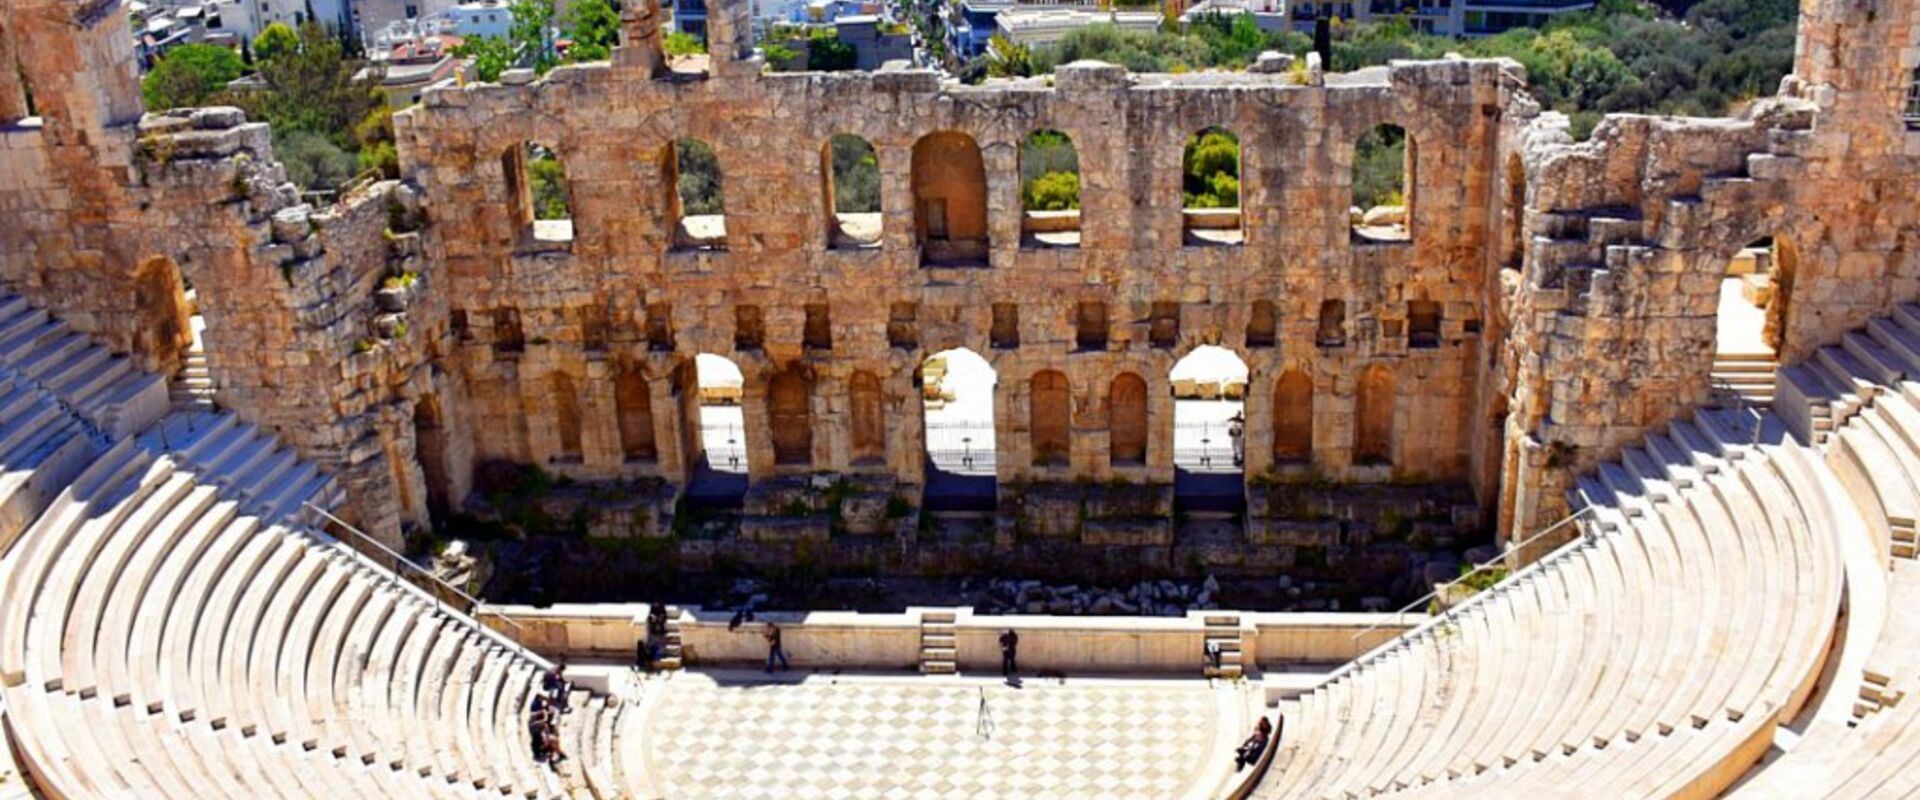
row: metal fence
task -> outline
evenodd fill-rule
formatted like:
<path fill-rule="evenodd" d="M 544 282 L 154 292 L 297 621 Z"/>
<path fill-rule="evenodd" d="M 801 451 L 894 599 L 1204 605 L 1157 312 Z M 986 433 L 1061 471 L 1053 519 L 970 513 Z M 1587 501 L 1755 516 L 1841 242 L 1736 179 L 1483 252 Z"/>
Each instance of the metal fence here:
<path fill-rule="evenodd" d="M 1174 433 L 1173 459 L 1176 467 L 1201 470 L 1234 471 L 1241 467 L 1237 444 L 1244 441 L 1244 435 L 1237 441 L 1231 434 L 1229 423 L 1221 422 L 1176 423 Z"/>
<path fill-rule="evenodd" d="M 700 428 L 703 446 L 708 466 L 716 471 L 745 473 L 747 469 L 747 457 L 744 441 L 744 432 L 739 424 L 709 425 L 703 424 Z"/>

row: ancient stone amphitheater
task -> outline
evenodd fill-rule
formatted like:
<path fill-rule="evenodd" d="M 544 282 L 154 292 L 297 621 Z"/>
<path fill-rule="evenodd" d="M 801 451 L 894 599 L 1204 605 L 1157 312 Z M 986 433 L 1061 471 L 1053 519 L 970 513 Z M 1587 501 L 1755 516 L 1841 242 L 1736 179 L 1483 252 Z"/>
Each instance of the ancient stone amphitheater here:
<path fill-rule="evenodd" d="M 287 185 L 266 128 L 227 108 L 144 114 L 117 0 L 0 0 L 0 630 L 0 798 L 415 797 L 1219 798 L 1412 796 L 1881 798 L 1920 793 L 1920 575 L 1920 2 L 1805 0 L 1794 75 L 1732 119 L 1607 118 L 1586 142 L 1529 99 L 1517 64 L 1453 59 L 1361 71 L 1153 76 L 1082 62 L 1047 78 L 968 88 L 923 71 L 764 75 L 745 38 L 744 3 L 712 2 L 711 58 L 670 64 L 661 51 L 657 3 L 630 3 L 614 60 L 484 85 L 437 85 L 397 119 L 403 180 L 360 183 L 318 206 Z M 412 573 L 384 549 L 471 494 L 476 464 L 498 460 L 631 488 L 655 536 L 703 461 L 693 358 L 728 353 L 742 366 L 746 534 L 774 547 L 858 535 L 785 508 L 794 486 L 837 475 L 882 498 L 916 499 L 926 479 L 919 381 L 926 355 L 961 345 L 989 355 L 998 374 L 995 467 L 1002 514 L 1115 485 L 1159 511 L 1056 529 L 1028 520 L 994 529 L 993 548 L 1051 536 L 1088 549 L 1172 545 L 1169 363 L 1201 344 L 1231 348 L 1248 366 L 1246 475 L 1469 484 L 1506 547 L 1512 575 L 1430 617 L 1193 613 L 1183 619 L 991 618 L 962 609 L 793 617 L 788 647 L 812 679 L 747 687 L 724 670 L 658 679 L 582 667 L 558 767 L 534 764 L 523 713 L 552 657 L 629 653 L 644 609 L 515 609 L 478 605 Z M 1384 121 L 1406 130 L 1406 219 L 1388 231 L 1355 229 L 1347 203 L 1355 137 Z M 1020 212 L 1015 142 L 1035 128 L 1066 131 L 1080 150 L 1084 210 L 1069 222 Z M 1199 214 L 1180 209 L 1180 146 L 1209 125 L 1236 130 L 1244 151 L 1240 208 Z M 871 141 L 882 171 L 878 222 L 837 216 L 823 142 L 848 131 Z M 730 182 L 724 216 L 690 219 L 674 190 L 678 140 L 708 141 Z M 1032 667 L 1132 675 L 1138 680 L 1065 680 L 992 695 L 968 673 L 992 673 L 1001 628 L 1019 627 Z M 669 665 L 758 658 L 708 611 L 673 609 Z M 536 220 L 525 184 L 528 152 L 565 155 L 572 221 Z M 1739 283 L 1756 299 L 1752 353 L 1726 341 L 1721 295 Z M 1265 714 L 1278 733 L 1253 769 L 1231 770 L 1232 747 Z M 1307 686 L 1279 680 L 1288 662 L 1346 662 Z M 1225 551 L 1294 546 L 1250 522 Z M 839 672 L 910 666 L 931 674 L 859 679 Z M 1766 258 L 1763 281 L 1727 265 Z M 1224 655 L 1200 677 L 1203 642 Z"/>

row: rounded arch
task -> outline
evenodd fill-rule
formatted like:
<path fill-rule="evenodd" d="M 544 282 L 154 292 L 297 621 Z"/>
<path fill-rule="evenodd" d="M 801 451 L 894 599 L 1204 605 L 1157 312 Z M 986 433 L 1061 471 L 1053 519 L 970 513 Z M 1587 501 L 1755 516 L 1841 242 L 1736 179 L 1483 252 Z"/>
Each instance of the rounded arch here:
<path fill-rule="evenodd" d="M 442 409 L 437 395 L 425 394 L 418 399 L 413 410 L 415 441 L 415 458 L 420 467 L 426 491 L 429 515 L 434 518 L 443 518 L 452 511 L 449 496 L 451 481 L 448 460 L 448 437 Z"/>
<path fill-rule="evenodd" d="M 1063 466 L 1071 462 L 1071 386 L 1068 376 L 1059 370 L 1047 369 L 1035 373 L 1030 380 L 1029 405 L 1029 428 L 1033 466 Z"/>
<path fill-rule="evenodd" d="M 1081 195 L 1082 186 L 1079 159 L 1073 140 L 1067 133 L 1053 129 L 1038 129 L 1022 139 L 1018 150 L 1023 242 L 1024 246 L 1076 246 L 1079 242 Z"/>
<path fill-rule="evenodd" d="M 910 169 L 910 179 L 914 203 L 915 233 L 922 246 L 924 260 L 929 263 L 962 265 L 986 259 L 989 237 L 987 215 L 987 181 L 981 148 L 973 137 L 963 132 L 949 130 L 930 133 L 919 139 L 913 146 Z"/>
<path fill-rule="evenodd" d="M 1356 139 L 1352 158 L 1351 195 L 1352 222 L 1355 234 L 1364 241 L 1410 241 L 1416 208 L 1418 148 L 1414 137 L 1403 127 L 1390 123 L 1382 123 L 1367 130 Z"/>
<path fill-rule="evenodd" d="M 1355 394 L 1355 411 L 1353 453 L 1353 463 L 1364 466 L 1390 465 L 1393 460 L 1395 401 L 1395 379 L 1390 367 L 1382 363 L 1376 363 L 1366 368 L 1360 376 Z"/>
<path fill-rule="evenodd" d="M 1111 381 L 1108 394 L 1109 457 L 1111 465 L 1140 465 L 1146 463 L 1149 437 L 1148 390 L 1146 381 L 1136 373 L 1127 371 L 1119 374 Z"/>
<path fill-rule="evenodd" d="M 655 435 L 651 384 L 641 365 L 632 361 L 624 361 L 615 375 L 615 404 L 623 457 L 630 462 L 648 462 L 657 459 L 658 451 Z"/>
<path fill-rule="evenodd" d="M 922 360 L 916 378 L 922 399 L 923 440 L 928 468 L 928 492 L 933 495 L 956 489 L 964 490 L 972 481 L 985 480 L 980 488 L 990 495 L 997 468 L 997 402 L 998 372 L 991 362 L 971 347 L 960 346 L 934 350 Z"/>
<path fill-rule="evenodd" d="M 134 291 L 135 311 L 140 323 L 135 330 L 133 350 L 149 364 L 169 370 L 182 364 L 194 341 L 192 313 L 186 294 L 186 283 L 176 261 L 166 256 L 153 256 L 140 263 L 134 274 Z"/>
<path fill-rule="evenodd" d="M 1215 125 L 1203 128 L 1188 136 L 1184 144 L 1181 163 L 1182 219 L 1185 243 L 1190 245 L 1239 244 L 1245 241 L 1245 216 L 1243 212 L 1243 166 L 1241 141 L 1238 135 L 1224 127 Z"/>
<path fill-rule="evenodd" d="M 878 154 L 870 141 L 858 135 L 844 132 L 832 134 L 822 146 L 823 204 L 830 222 L 829 245 L 835 247 L 860 247 L 878 245 L 882 235 L 881 176 Z"/>
<path fill-rule="evenodd" d="M 806 465 L 812 462 L 812 432 L 810 420 L 811 412 L 812 382 L 799 367 L 789 367 L 773 374 L 768 385 L 767 411 L 776 465 Z"/>

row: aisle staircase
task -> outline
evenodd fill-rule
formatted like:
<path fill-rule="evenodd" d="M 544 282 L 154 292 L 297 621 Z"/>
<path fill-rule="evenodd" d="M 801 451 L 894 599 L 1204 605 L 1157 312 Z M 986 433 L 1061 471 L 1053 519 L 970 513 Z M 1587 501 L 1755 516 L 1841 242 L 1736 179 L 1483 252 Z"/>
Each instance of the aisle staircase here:
<path fill-rule="evenodd" d="M 957 673 L 957 613 L 951 610 L 922 610 L 920 618 L 920 646 L 919 669 L 921 673 L 938 675 L 953 674 Z"/>
<path fill-rule="evenodd" d="M 262 431 L 230 415 L 198 410 L 168 414 L 166 382 L 138 371 L 18 298 L 0 298 L 0 453 L 0 520 L 23 520 L 0 534 L 0 686 L 6 729 L 35 785 L 48 797 L 232 798 L 399 797 L 612 798 L 620 791 L 611 762 L 619 705 L 581 693 L 560 729 L 570 761 L 555 770 L 533 763 L 523 714 L 549 664 L 331 537 L 303 525 L 302 506 L 331 507 L 343 498 L 331 477 Z M 12 501 L 23 485 L 47 489 L 45 502 Z"/>
<path fill-rule="evenodd" d="M 1244 677 L 1243 633 L 1241 619 L 1237 613 L 1208 613 L 1203 616 L 1205 651 L 1210 653 L 1216 647 L 1220 654 L 1220 664 L 1216 667 L 1209 656 L 1204 666 L 1205 677 L 1231 679 Z"/>

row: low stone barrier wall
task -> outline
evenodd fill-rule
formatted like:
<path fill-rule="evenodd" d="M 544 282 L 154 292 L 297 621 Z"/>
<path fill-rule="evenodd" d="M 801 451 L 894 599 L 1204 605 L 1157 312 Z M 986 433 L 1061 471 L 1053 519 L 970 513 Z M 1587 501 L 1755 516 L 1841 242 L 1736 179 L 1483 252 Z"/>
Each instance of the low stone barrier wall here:
<path fill-rule="evenodd" d="M 762 613 L 733 631 L 727 627 L 733 613 L 688 608 L 677 619 L 688 665 L 741 665 L 762 663 L 765 657 L 764 622 L 773 621 L 782 627 L 785 648 L 795 668 L 915 670 L 920 660 L 920 620 L 925 611 L 953 612 L 960 669 L 992 672 L 999 668 L 998 636 L 1009 628 L 1020 634 L 1019 658 L 1023 671 L 1197 674 L 1201 670 L 1206 617 L 1238 617 L 1244 650 L 1262 669 L 1291 664 L 1334 664 L 1347 662 L 1425 620 L 1422 615 L 1193 611 L 1184 617 L 1093 617 L 976 615 L 971 609 L 913 609 L 891 614 L 830 611 Z M 643 632 L 647 608 L 643 603 L 545 606 L 487 606 L 480 619 L 547 656 L 630 659 Z"/>

